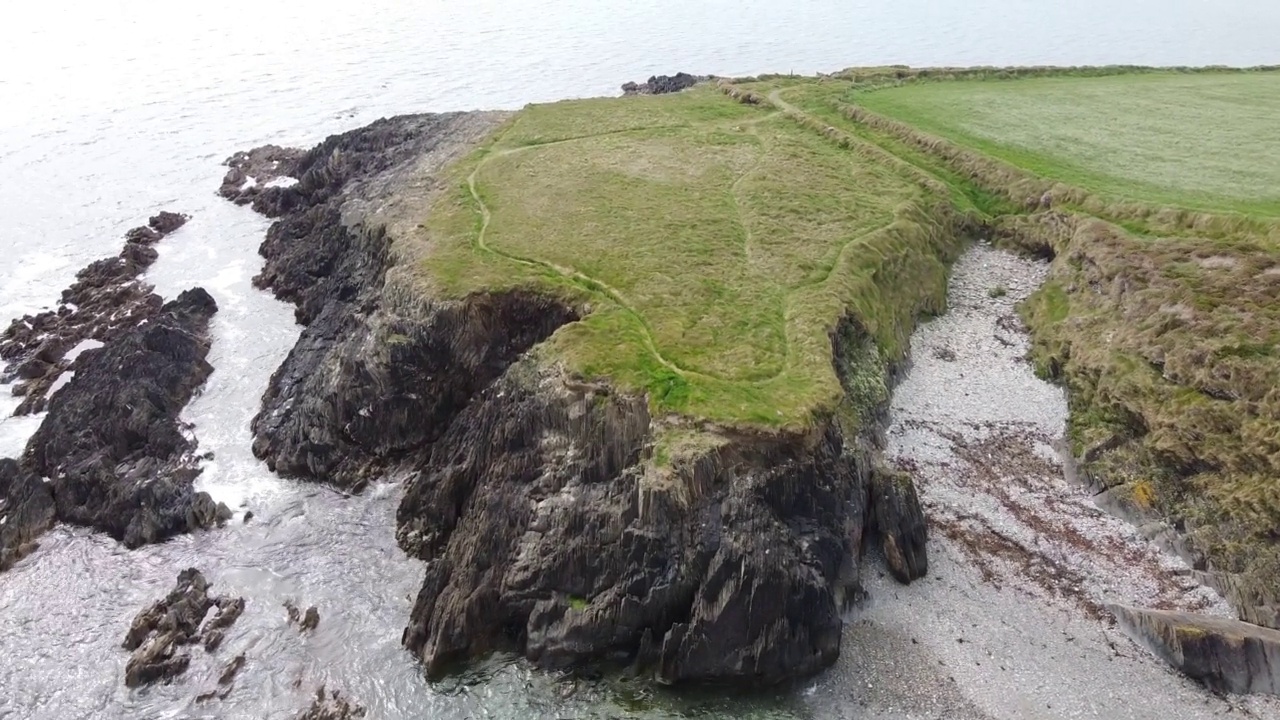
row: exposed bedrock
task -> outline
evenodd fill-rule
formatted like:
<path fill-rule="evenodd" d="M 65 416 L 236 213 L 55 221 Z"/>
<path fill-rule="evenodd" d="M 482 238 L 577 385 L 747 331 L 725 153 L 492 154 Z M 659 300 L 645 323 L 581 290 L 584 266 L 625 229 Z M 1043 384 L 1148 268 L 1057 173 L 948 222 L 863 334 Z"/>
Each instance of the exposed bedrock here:
<path fill-rule="evenodd" d="M 122 644 L 123 648 L 133 652 L 126 666 L 125 685 L 135 687 L 159 681 L 168 681 L 185 672 L 191 659 L 184 646 L 202 643 L 208 652 L 214 652 L 222 640 L 223 634 L 241 615 L 245 607 L 245 599 L 226 596 L 209 596 L 207 580 L 196 568 L 189 568 L 180 572 L 173 590 L 135 616 Z"/>
<path fill-rule="evenodd" d="M 144 324 L 127 330 L 98 350 L 84 354 L 71 381 L 52 397 L 45 419 L 27 445 L 23 460 L 24 469 L 50 480 L 57 520 L 102 529 L 131 547 L 160 540 L 191 529 L 210 526 L 229 515 L 225 507 L 214 503 L 206 493 L 193 491 L 192 484 L 199 471 L 193 453 L 196 444 L 183 431 L 177 416 L 212 371 L 206 359 L 210 343 L 208 325 L 217 307 L 212 297 L 200 288 L 182 293 Z"/>
<path fill-rule="evenodd" d="M 1215 690 L 1238 693 L 1264 693 L 1280 695 L 1280 631 L 1236 620 L 1182 612 L 1154 610 L 1115 605 L 1108 607 L 1122 627 L 1156 654 L 1190 677 L 1200 681 Z"/>
<path fill-rule="evenodd" d="M 628 82 L 621 86 L 625 95 L 653 95 L 677 92 L 689 88 L 701 81 L 708 80 L 710 76 L 695 76 L 681 71 L 671 76 L 664 75 L 658 76 L 651 76 L 645 83 Z"/>
<path fill-rule="evenodd" d="M 297 305 L 303 335 L 271 381 L 253 425 L 255 453 L 278 472 L 354 489 L 392 469 L 411 478 L 396 520 L 403 549 L 427 562 L 425 580 L 403 639 L 433 673 L 497 649 L 521 652 L 541 667 L 565 668 L 600 662 L 635 665 L 665 681 L 777 682 L 816 672 L 839 654 L 842 609 L 861 594 L 857 571 L 865 537 L 896 543 L 897 576 L 906 580 L 924 573 L 924 527 L 910 483 L 881 483 L 873 493 L 873 448 L 865 438 L 847 439 L 832 419 L 803 435 L 720 433 L 721 446 L 656 467 L 652 445 L 670 419 L 649 417 L 647 400 L 566 375 L 551 358 L 530 350 L 584 311 L 544 295 L 514 290 L 443 300 L 412 284 L 395 237 L 417 226 L 398 215 L 397 202 L 421 211 L 440 166 L 473 147 L 502 118 L 475 114 L 398 117 L 329 139 L 295 161 L 296 185 L 263 188 L 253 200 L 255 208 L 277 218 L 260 250 L 267 261 L 257 282 Z M 262 154 L 277 170 L 293 160 L 274 152 Z M 230 173 L 227 187 L 245 184 Z"/>
<path fill-rule="evenodd" d="M 839 652 L 842 607 L 859 596 L 858 563 L 871 509 L 871 471 L 860 448 L 848 448 L 834 422 L 810 437 L 737 437 L 718 450 L 662 471 L 644 462 L 653 427 L 644 400 L 573 383 L 523 361 L 474 399 L 434 446 L 430 459 L 411 483 L 398 513 L 398 539 L 405 550 L 427 561 L 427 572 L 403 641 L 435 673 L 455 662 L 496 649 L 517 649 L 541 667 L 560 668 L 601 661 L 638 664 L 666 682 L 729 680 L 774 683 L 815 672 L 833 662 Z"/>
<path fill-rule="evenodd" d="M 15 460 L 0 457 L 0 571 L 6 570 L 37 547 L 36 539 L 54 523 L 55 510 L 51 488 L 38 475 L 23 468 Z"/>
<path fill-rule="evenodd" d="M 281 475 L 319 479 L 347 488 L 357 488 L 388 465 L 435 440 L 474 392 L 493 381 L 514 358 L 574 317 L 572 310 L 552 301 L 515 301 L 505 295 L 479 296 L 452 302 L 428 302 L 412 293 L 387 290 L 384 277 L 393 260 L 384 228 L 366 216 L 383 205 L 391 188 L 399 188 L 404 173 L 437 156 L 438 164 L 470 147 L 462 140 L 495 127 L 500 117 L 483 114 L 453 113 L 392 118 L 330 139 L 293 159 L 274 150 L 263 156 L 296 174 L 297 184 L 263 189 L 253 200 L 256 210 L 278 218 L 260 249 L 267 262 L 255 282 L 297 305 L 297 320 L 306 326 L 297 344 L 274 375 L 253 424 L 255 454 Z M 493 327 L 504 328 L 504 335 L 486 331 Z M 245 171 L 233 167 L 227 178 Z"/>
<path fill-rule="evenodd" d="M 64 372 L 73 369 L 75 358 L 69 353 L 84 341 L 106 342 L 159 312 L 163 301 L 139 276 L 158 258 L 153 244 L 186 224 L 188 216 L 166 211 L 150 218 L 148 225 L 136 227 L 126 233 L 124 246 L 117 256 L 95 261 L 77 273 L 75 283 L 63 291 L 58 308 L 13 320 L 0 338 L 0 359 L 5 363 L 0 382 L 18 381 L 13 392 L 24 397 L 14 415 L 24 415 L 43 411 L 47 403 L 47 395 Z"/>

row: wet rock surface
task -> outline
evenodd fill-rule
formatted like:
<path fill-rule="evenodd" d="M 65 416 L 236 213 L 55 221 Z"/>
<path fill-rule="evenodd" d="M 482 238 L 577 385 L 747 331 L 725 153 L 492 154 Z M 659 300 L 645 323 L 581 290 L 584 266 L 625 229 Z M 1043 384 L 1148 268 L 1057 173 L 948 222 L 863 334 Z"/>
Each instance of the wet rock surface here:
<path fill-rule="evenodd" d="M 285 148 L 275 145 L 266 145 L 247 151 L 238 152 L 223 162 L 229 168 L 218 191 L 219 195 L 239 205 L 253 204 L 257 211 L 267 213 L 270 206 L 267 202 L 260 205 L 255 202 L 264 193 L 270 196 L 273 183 L 277 183 L 281 178 L 295 178 L 298 166 L 304 155 L 304 151 L 294 148 Z"/>
<path fill-rule="evenodd" d="M 1185 612 L 1150 609 L 1113 605 L 1108 607 L 1121 626 L 1143 645 L 1185 674 L 1215 690 L 1236 693 L 1263 693 L 1280 696 L 1280 631 L 1232 619 Z"/>
<path fill-rule="evenodd" d="M 183 226 L 189 220 L 186 215 L 165 211 L 152 217 L 147 225 L 134 228 L 126 233 L 124 246 L 117 256 L 94 262 L 77 273 L 76 282 L 62 293 L 58 308 L 13 320 L 0 338 L 0 358 L 5 364 L 0 381 L 9 382 L 18 379 L 13 392 L 25 396 L 15 411 L 15 416 L 43 412 L 48 402 L 47 395 L 64 373 L 73 370 L 76 358 L 70 353 L 85 340 L 103 344 L 159 312 L 164 301 L 138 278 L 156 259 L 155 243 Z"/>
<path fill-rule="evenodd" d="M 213 370 L 206 360 L 210 343 L 208 327 L 217 305 L 204 289 L 196 288 L 167 303 L 144 324 L 123 331 L 98 351 L 88 353 L 78 362 L 76 375 L 50 402 L 47 416 L 27 445 L 21 464 L 30 472 L 50 480 L 57 520 L 93 527 L 106 532 L 131 547 L 162 540 L 179 532 L 209 527 L 229 517 L 229 510 L 191 487 L 199 469 L 193 455 L 196 444 L 180 424 L 178 415 Z"/>
<path fill-rule="evenodd" d="M 123 648 L 133 652 L 126 666 L 125 684 L 131 688 L 159 681 L 168 681 L 185 672 L 192 661 L 184 646 L 203 643 L 210 653 L 209 638 L 218 636 L 234 623 L 243 611 L 245 604 L 243 598 L 211 597 L 208 592 L 208 583 L 202 574 L 192 567 L 179 573 L 174 589 L 165 597 L 139 613 L 134 619 L 123 641 Z M 241 655 L 238 665 L 234 659 L 223 674 L 227 686 L 244 661 Z"/>
<path fill-rule="evenodd" d="M 622 85 L 623 95 L 653 95 L 677 92 L 691 87 L 699 82 L 711 79 L 711 76 L 695 76 L 681 71 L 673 75 L 652 76 L 644 83 L 629 82 Z"/>
<path fill-rule="evenodd" d="M 7 569 L 36 548 L 36 538 L 53 524 L 55 517 L 54 499 L 51 489 L 38 475 L 23 468 L 14 459 L 0 458 L 0 571 Z"/>

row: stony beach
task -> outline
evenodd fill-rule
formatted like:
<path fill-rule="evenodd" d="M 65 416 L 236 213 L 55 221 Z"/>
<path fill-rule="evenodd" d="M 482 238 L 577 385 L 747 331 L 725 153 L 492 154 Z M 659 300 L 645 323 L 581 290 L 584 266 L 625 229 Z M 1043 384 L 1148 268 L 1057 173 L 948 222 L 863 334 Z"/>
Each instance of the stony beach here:
<path fill-rule="evenodd" d="M 1180 675 L 1131 640 L 1104 609 L 1111 602 L 1232 616 L 1229 606 L 1214 591 L 1195 582 L 1185 564 L 1142 538 L 1132 525 L 1099 509 L 1087 487 L 1067 479 L 1060 453 L 1067 411 L 1063 390 L 1038 379 L 1025 359 L 1027 341 L 1015 307 L 1042 283 L 1047 266 L 980 243 L 968 250 L 954 266 L 948 293 L 949 312 L 919 327 L 912 340 L 912 366 L 893 394 L 887 451 L 890 461 L 914 473 L 930 525 L 930 576 L 905 587 L 874 571 L 864 578 L 871 600 L 845 629 L 844 652 L 836 667 L 809 690 L 818 708 L 861 705 L 871 718 L 898 719 L 1155 718 L 1280 717 L 1280 705 L 1275 698 L 1215 695 Z"/>

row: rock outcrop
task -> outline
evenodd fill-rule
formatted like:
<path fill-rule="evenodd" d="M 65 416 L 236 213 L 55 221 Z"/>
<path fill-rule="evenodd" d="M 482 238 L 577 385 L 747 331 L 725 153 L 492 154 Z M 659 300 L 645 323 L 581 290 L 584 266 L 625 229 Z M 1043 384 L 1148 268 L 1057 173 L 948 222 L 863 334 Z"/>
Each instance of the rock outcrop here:
<path fill-rule="evenodd" d="M 59 308 L 13 320 L 0 338 L 0 358 L 7 363 L 0 382 L 18 381 L 13 392 L 25 396 L 14 413 L 20 415 L 41 412 L 46 407 L 49 392 L 64 373 L 73 369 L 75 358 L 68 354 L 84 341 L 107 342 L 159 312 L 163 302 L 150 285 L 140 282 L 139 277 L 156 259 L 155 243 L 183 226 L 189 218 L 185 215 L 165 211 L 151 218 L 148 224 L 128 230 L 124 247 L 116 257 L 96 261 L 77 273 L 76 282 L 62 293 Z"/>
<path fill-rule="evenodd" d="M 222 633 L 231 626 L 244 610 L 244 598 L 209 597 L 207 580 L 197 569 L 189 568 L 179 573 L 175 587 L 167 596 L 140 612 L 134 619 L 123 641 L 123 648 L 133 652 L 126 666 L 125 685 L 135 687 L 159 681 L 168 681 L 185 672 L 191 659 L 184 646 L 203 643 L 207 651 L 212 652 L 221 641 Z M 227 682 L 220 681 L 220 685 L 228 685 L 244 661 L 242 655 L 223 672 Z"/>
<path fill-rule="evenodd" d="M 663 75 L 659 76 L 651 76 L 646 83 L 629 82 L 622 85 L 623 95 L 654 95 L 678 92 L 693 86 L 699 82 L 711 79 L 711 76 L 695 76 L 681 71 L 672 76 Z"/>
<path fill-rule="evenodd" d="M 260 250 L 267 261 L 258 282 L 294 304 L 305 331 L 273 378 L 254 423 L 254 452 L 278 472 L 353 489 L 393 469 L 411 478 L 397 517 L 397 538 L 404 550 L 426 561 L 426 577 L 402 640 L 433 673 L 496 649 L 519 651 L 544 668 L 567 668 L 589 663 L 631 664 L 667 682 L 714 681 L 777 683 L 829 666 L 840 650 L 841 611 L 861 594 L 857 567 L 870 526 L 897 545 L 903 579 L 923 574 L 924 527 L 911 486 L 873 493 L 869 440 L 845 437 L 834 418 L 801 435 L 724 432 L 721 446 L 659 466 L 652 460 L 655 436 L 667 419 L 650 418 L 647 400 L 567 376 L 527 352 L 585 310 L 532 292 L 505 291 L 449 300 L 433 299 L 398 273 L 397 233 L 417 227 L 387 208 L 406 201 L 420 211 L 436 170 L 498 124 L 495 117 L 457 114 L 392 118 L 328 140 L 291 165 L 297 184 L 263 189 L 253 200 L 255 208 L 277 218 Z M 234 167 L 226 187 L 244 183 Z"/>
<path fill-rule="evenodd" d="M 36 548 L 36 538 L 51 526 L 55 518 L 55 507 L 51 489 L 38 475 L 22 468 L 15 460 L 0 457 L 0 571 L 5 570 Z"/>
<path fill-rule="evenodd" d="M 322 685 L 316 692 L 316 696 L 309 708 L 298 716 L 298 720 L 354 720 L 365 716 L 365 709 L 340 695 L 338 691 L 327 692 Z"/>
<path fill-rule="evenodd" d="M 1186 675 L 1203 683 L 1215 690 L 1236 693 L 1263 693 L 1280 695 L 1280 631 L 1236 620 L 1181 612 L 1154 610 L 1115 605 L 1108 608 L 1122 626 L 1142 644 Z"/>
<path fill-rule="evenodd" d="M 210 526 L 229 516 L 227 509 L 191 487 L 199 471 L 193 453 L 196 444 L 181 429 L 178 415 L 213 370 L 206 360 L 210 343 L 208 325 L 217 308 L 213 299 L 199 287 L 166 304 L 144 324 L 123 331 L 102 348 L 80 358 L 74 378 L 50 400 L 48 414 L 28 444 L 22 461 L 26 470 L 50 480 L 57 520 L 101 529 L 131 547 L 162 540 L 177 533 Z"/>
<path fill-rule="evenodd" d="M 871 491 L 871 525 L 880 542 L 888 568 L 895 579 L 904 584 L 925 576 L 928 568 L 927 551 L 927 523 L 911 476 L 904 472 L 878 466 L 872 476 Z"/>
<path fill-rule="evenodd" d="M 588 388 L 575 390 L 562 380 L 522 363 L 481 394 L 455 420 L 409 488 L 398 513 L 400 545 L 427 562 L 427 573 L 403 641 L 436 673 L 452 662 L 499 648 L 515 648 L 543 667 L 567 667 L 586 662 L 636 662 L 667 682 L 729 680 L 774 683 L 820 670 L 838 657 L 843 605 L 860 594 L 857 569 L 867 512 L 869 470 L 832 425 L 812 438 L 741 438 L 664 474 L 646 467 L 645 452 L 653 430 L 644 399 Z"/>

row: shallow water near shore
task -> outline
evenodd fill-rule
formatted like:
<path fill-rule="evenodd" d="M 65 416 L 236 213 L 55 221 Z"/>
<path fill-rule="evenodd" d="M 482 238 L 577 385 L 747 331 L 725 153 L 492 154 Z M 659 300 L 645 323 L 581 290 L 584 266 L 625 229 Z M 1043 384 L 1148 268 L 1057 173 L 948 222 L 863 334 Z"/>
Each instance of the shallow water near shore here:
<path fill-rule="evenodd" d="M 147 277 L 166 298 L 199 284 L 218 300 L 210 383 L 184 414 L 207 452 L 202 488 L 239 511 L 232 526 L 129 552 L 109 538 L 80 529 L 56 528 L 37 552 L 0 578 L 0 718 L 293 717 L 322 683 L 351 695 L 376 718 L 741 717 L 1105 717 L 1134 691 L 1101 683 L 1114 675 L 1166 699 L 1210 716 L 1226 708 L 1153 662 L 1136 659 L 1118 676 L 1096 654 L 1122 639 L 1045 594 L 1033 577 L 994 589 L 960 542 L 936 534 L 931 580 L 901 589 L 867 566 L 873 601 L 846 632 L 844 657 L 835 669 L 792 692 L 749 698 L 700 693 L 677 697 L 635 684 L 578 684 L 499 657 L 447 682 L 429 686 L 399 642 L 422 572 L 393 541 L 398 486 L 383 482 L 357 498 L 276 478 L 251 456 L 248 426 L 266 382 L 298 336 L 291 308 L 250 286 L 267 221 L 216 197 L 223 157 L 265 141 L 302 146 L 389 114 L 429 110 L 518 107 L 527 102 L 615 93 L 621 82 L 676 70 L 725 74 L 830 70 L 857 64 L 1253 64 L 1275 62 L 1280 6 L 1251 0 L 1042 4 L 997 0 L 941 6 L 933 2 L 674 3 L 531 2 L 293 3 L 237 0 L 194 6 L 133 0 L 111 4 L 50 0 L 7 12 L 11 26 L 0 56 L 0 221 L 6 258 L 0 264 L 0 319 L 50 306 L 82 265 L 118 251 L 123 232 L 162 208 L 190 213 L 192 222 L 157 246 L 162 255 Z M 201 567 L 219 594 L 244 595 L 249 607 L 216 656 L 196 652 L 192 669 L 175 685 L 131 692 L 121 682 L 127 654 L 118 645 L 134 613 L 169 590 L 178 570 Z M 1030 643 L 1007 646 L 1004 653 L 1027 669 L 1023 688 L 976 664 L 990 645 L 955 643 L 950 625 L 966 621 L 999 639 L 1000 620 L 1046 628 L 1041 657 Z M 0 386 L 0 455 L 17 455 L 39 418 L 7 419 L 13 404 Z M 223 663 L 243 651 L 249 660 L 228 699 L 197 705 L 195 694 L 211 689 Z M 321 626 L 306 637 L 287 626 L 283 601 L 319 607 Z M 942 485 L 923 490 L 932 515 L 950 507 Z M 1076 655 L 1069 653 L 1086 633 L 1101 638 Z M 1041 604 L 993 615 L 1000 607 L 1033 601 Z M 1071 693 L 1090 690 L 1092 705 Z"/>

